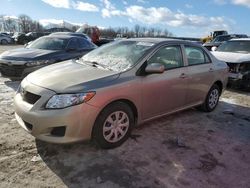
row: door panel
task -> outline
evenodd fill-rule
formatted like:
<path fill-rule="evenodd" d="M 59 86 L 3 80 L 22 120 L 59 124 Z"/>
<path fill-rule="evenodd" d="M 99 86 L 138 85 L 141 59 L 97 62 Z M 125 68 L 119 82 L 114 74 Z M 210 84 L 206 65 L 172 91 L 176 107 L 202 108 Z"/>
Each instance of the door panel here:
<path fill-rule="evenodd" d="M 204 102 L 204 101 L 209 90 L 213 83 L 214 79 L 214 65 L 212 64 L 210 59 L 206 53 L 203 49 L 199 47 L 185 46 L 185 54 L 187 58 L 188 66 L 188 76 L 187 80 L 188 80 L 187 101 L 188 105 L 190 105 Z"/>
<path fill-rule="evenodd" d="M 151 64 L 155 63 L 163 65 L 165 68 L 165 72 L 160 74 L 150 74 L 142 78 L 143 89 L 142 90 L 142 106 L 143 108 L 142 113 L 142 117 L 144 120 L 176 110 L 184 106 L 186 102 L 187 78 L 187 69 L 184 65 L 183 57 L 180 45 L 168 45 L 164 46 L 157 50 L 147 62 L 147 64 Z"/>
<path fill-rule="evenodd" d="M 202 102 L 204 101 L 207 94 L 209 90 L 212 85 L 214 78 L 213 72 L 210 72 L 210 68 L 212 71 L 213 64 L 211 63 L 209 64 L 197 65 L 188 67 L 187 66 L 189 75 L 188 76 L 188 80 L 187 101 L 188 104 L 193 104 L 197 103 Z"/>
<path fill-rule="evenodd" d="M 184 106 L 186 102 L 187 79 L 183 77 L 183 73 L 187 74 L 186 73 L 186 67 L 181 67 L 183 68 L 179 68 L 172 70 L 166 71 L 161 74 L 155 74 L 149 75 L 143 78 L 142 79 L 143 88 L 142 91 L 142 104 L 143 113 L 142 115 L 143 119 L 148 119 L 154 116 L 160 115 L 169 112 L 173 111 Z"/>

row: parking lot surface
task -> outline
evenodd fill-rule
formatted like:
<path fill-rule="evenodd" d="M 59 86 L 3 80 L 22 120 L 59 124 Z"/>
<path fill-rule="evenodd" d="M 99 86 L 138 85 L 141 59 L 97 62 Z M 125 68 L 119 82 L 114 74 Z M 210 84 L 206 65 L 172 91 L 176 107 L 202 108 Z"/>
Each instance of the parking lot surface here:
<path fill-rule="evenodd" d="M 105 187 L 109 188 L 116 187 L 166 187 L 170 188 L 189 187 L 217 187 L 221 188 L 236 187 L 249 187 L 250 183 L 250 102 L 250 93 L 234 90 L 225 91 L 216 110 L 211 113 L 205 113 L 192 109 L 184 111 L 146 123 L 133 130 L 131 138 L 120 147 L 112 150 L 102 150 L 97 148 L 90 142 L 62 145 L 50 144 L 36 140 L 19 126 L 14 118 L 13 99 L 14 94 L 20 82 L 13 82 L 6 78 L 0 77 L 0 187 Z M 10 48 L 10 46 L 0 46 L 0 52 Z"/>

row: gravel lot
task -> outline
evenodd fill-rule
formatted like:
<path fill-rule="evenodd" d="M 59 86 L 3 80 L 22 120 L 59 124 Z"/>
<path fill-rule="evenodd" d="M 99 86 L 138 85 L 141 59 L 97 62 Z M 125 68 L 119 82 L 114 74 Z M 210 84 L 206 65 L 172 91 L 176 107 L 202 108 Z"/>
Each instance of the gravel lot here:
<path fill-rule="evenodd" d="M 245 188 L 250 186 L 250 116 L 250 93 L 233 90 L 225 91 L 216 110 L 211 113 L 203 113 L 193 109 L 185 111 L 149 122 L 134 130 L 130 139 L 120 147 L 112 150 L 101 150 L 96 148 L 90 143 L 79 143 L 67 145 L 56 145 L 46 143 L 36 140 L 19 126 L 14 118 L 13 103 L 13 96 L 20 82 L 13 82 L 5 78 L 0 77 L 0 175 L 0 187 L 105 187 L 109 188 L 116 187 L 166 187 L 170 188 L 191 187 Z M 10 48 L 16 46 L 0 46 L 0 52 Z"/>

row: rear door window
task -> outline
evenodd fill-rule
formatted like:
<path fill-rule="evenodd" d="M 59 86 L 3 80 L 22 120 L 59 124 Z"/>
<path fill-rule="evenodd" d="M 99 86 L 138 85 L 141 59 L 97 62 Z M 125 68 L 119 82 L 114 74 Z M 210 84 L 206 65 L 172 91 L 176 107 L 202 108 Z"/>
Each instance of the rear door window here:
<path fill-rule="evenodd" d="M 189 66 L 203 64 L 210 63 L 211 61 L 207 54 L 202 49 L 198 47 L 185 46 L 185 51 L 188 62 L 188 64 Z"/>
<path fill-rule="evenodd" d="M 79 48 L 82 49 L 87 49 L 91 48 L 91 46 L 90 42 L 85 39 L 78 39 L 79 44 Z"/>
<path fill-rule="evenodd" d="M 69 42 L 67 48 L 68 49 L 79 49 L 79 46 L 77 38 L 72 38 Z"/>

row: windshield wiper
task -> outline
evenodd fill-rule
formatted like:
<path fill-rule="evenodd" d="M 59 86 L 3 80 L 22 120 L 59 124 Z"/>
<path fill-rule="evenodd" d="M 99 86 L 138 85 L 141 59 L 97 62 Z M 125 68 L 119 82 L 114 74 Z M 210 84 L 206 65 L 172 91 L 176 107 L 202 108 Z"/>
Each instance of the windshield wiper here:
<path fill-rule="evenodd" d="M 104 68 L 104 69 L 113 70 L 107 66 L 94 61 L 81 61 L 87 64 L 91 64 L 91 66 L 95 67 L 99 67 L 97 66 Z"/>

